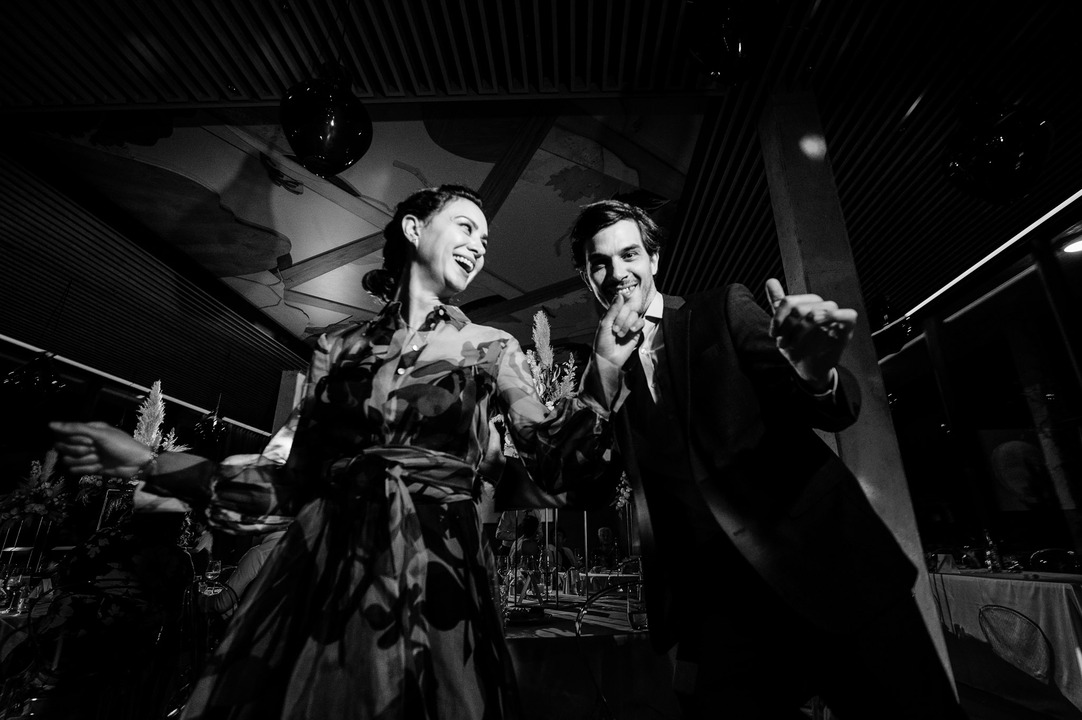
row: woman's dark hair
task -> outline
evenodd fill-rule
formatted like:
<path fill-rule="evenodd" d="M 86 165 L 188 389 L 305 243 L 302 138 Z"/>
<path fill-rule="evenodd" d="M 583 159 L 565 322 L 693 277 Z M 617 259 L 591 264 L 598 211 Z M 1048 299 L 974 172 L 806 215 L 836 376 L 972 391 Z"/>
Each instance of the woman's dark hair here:
<path fill-rule="evenodd" d="M 638 226 L 644 247 L 651 256 L 657 254 L 661 248 L 663 237 L 662 231 L 643 209 L 618 200 L 605 200 L 588 205 L 581 211 L 570 232 L 572 256 L 576 269 L 582 269 L 586 266 L 585 244 L 602 230 L 622 220 L 632 221 Z"/>
<path fill-rule="evenodd" d="M 423 222 L 442 210 L 445 205 L 456 199 L 470 200 L 483 210 L 482 200 L 476 192 L 464 186 L 446 184 L 431 188 L 425 188 L 413 193 L 397 205 L 393 218 L 384 228 L 383 267 L 365 273 L 362 283 L 363 288 L 377 298 L 388 301 L 393 297 L 409 257 L 410 244 L 402 229 L 402 222 L 405 216 L 413 215 Z"/>

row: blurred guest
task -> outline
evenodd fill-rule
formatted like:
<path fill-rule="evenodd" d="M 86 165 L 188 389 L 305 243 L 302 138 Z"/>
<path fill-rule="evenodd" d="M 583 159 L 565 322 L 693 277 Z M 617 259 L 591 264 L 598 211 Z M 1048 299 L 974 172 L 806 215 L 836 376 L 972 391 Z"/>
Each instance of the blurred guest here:
<path fill-rule="evenodd" d="M 604 526 L 597 529 L 597 542 L 591 550 L 591 571 L 611 571 L 616 569 L 620 560 L 620 551 L 611 528 Z"/>

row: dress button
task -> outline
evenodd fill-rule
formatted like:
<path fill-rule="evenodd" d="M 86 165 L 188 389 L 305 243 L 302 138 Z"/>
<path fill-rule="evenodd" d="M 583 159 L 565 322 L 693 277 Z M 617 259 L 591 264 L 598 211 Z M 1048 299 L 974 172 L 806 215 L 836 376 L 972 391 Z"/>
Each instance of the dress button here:
<path fill-rule="evenodd" d="M 418 351 L 419 348 L 418 345 L 414 344 L 413 346 L 412 344 L 412 350 L 414 351 Z"/>
<path fill-rule="evenodd" d="M 398 368 L 396 371 L 398 375 L 402 375 L 405 373 L 405 369 L 403 368 Z"/>

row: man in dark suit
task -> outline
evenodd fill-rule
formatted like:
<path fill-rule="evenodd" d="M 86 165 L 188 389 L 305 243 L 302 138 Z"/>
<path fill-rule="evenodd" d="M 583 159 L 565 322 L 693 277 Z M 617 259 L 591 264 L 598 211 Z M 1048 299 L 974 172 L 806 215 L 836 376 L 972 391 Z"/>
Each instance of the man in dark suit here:
<path fill-rule="evenodd" d="M 856 421 L 861 393 L 853 375 L 836 365 L 855 327 L 856 313 L 814 295 L 786 296 L 777 280 L 766 282 L 771 317 L 742 285 L 684 298 L 662 296 L 652 282 L 659 265 L 660 234 L 644 211 L 613 200 L 585 207 L 571 232 L 573 259 L 601 305 L 623 304 L 615 322 L 597 331 L 640 346 L 622 370 L 620 386 L 606 389 L 616 415 L 617 445 L 630 478 L 643 548 L 645 589 L 652 639 L 660 652 L 677 645 L 674 687 L 689 718 L 800 718 L 799 707 L 816 694 L 843 720 L 964 718 L 911 593 L 917 572 L 867 500 L 858 481 L 812 428 L 836 432 Z"/>

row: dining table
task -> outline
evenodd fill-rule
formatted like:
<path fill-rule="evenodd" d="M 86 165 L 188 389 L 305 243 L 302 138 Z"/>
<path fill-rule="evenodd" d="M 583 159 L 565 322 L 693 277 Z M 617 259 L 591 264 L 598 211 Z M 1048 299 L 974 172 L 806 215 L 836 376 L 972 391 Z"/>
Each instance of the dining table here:
<path fill-rule="evenodd" d="M 928 574 L 933 598 L 945 635 L 948 653 L 956 682 L 996 696 L 1048 717 L 1082 720 L 1082 575 L 1040 572 L 1005 573 L 982 570 L 953 570 Z"/>

